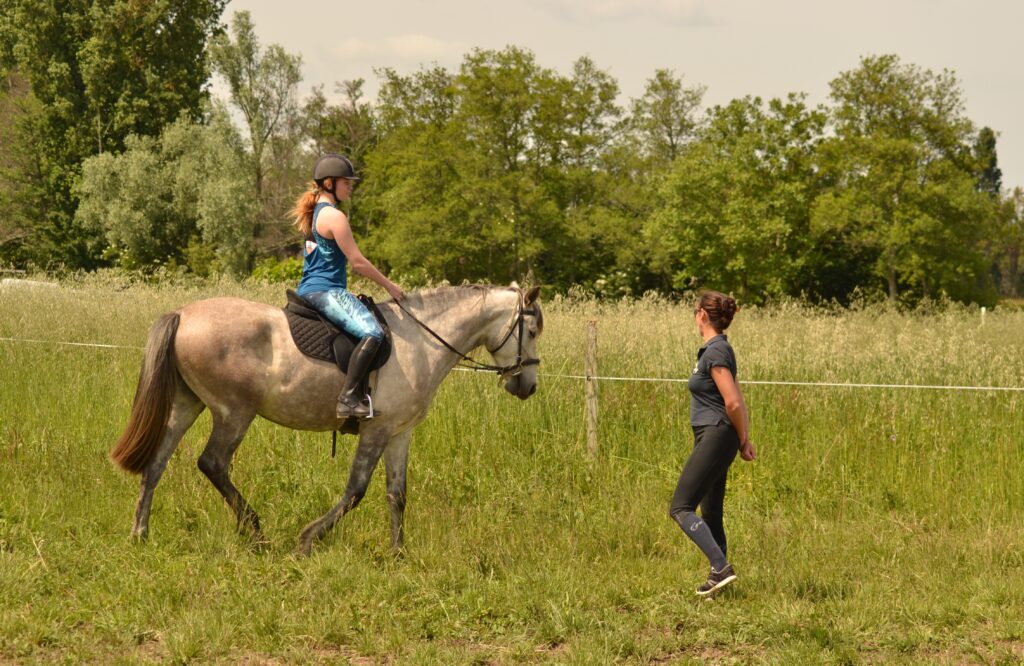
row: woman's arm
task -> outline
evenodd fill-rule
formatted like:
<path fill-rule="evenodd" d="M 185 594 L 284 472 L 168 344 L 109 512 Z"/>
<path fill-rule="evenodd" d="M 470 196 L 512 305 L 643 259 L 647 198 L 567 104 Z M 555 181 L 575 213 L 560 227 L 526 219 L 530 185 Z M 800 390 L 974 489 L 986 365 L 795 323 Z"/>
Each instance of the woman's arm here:
<path fill-rule="evenodd" d="M 746 405 L 738 385 L 728 368 L 720 366 L 711 367 L 711 375 L 724 400 L 727 414 L 737 432 L 740 443 L 740 455 L 745 460 L 753 460 L 756 456 L 753 446 L 749 439 L 749 417 Z"/>
<path fill-rule="evenodd" d="M 397 301 L 404 297 L 402 290 L 379 271 L 360 251 L 353 236 L 347 217 L 343 212 L 334 209 L 324 211 L 318 219 L 318 233 L 328 238 L 333 238 L 346 257 L 354 272 L 371 279 L 382 287 Z"/>

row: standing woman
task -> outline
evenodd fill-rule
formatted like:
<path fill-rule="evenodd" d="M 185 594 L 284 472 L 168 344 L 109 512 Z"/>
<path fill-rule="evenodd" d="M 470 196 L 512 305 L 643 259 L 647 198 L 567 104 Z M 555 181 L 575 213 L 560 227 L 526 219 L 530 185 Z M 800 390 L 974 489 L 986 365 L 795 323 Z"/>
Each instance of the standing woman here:
<path fill-rule="evenodd" d="M 358 391 L 385 334 L 373 314 L 347 289 L 346 264 L 350 264 L 354 272 L 371 279 L 382 287 L 398 302 L 404 295 L 402 290 L 381 273 L 360 251 L 355 242 L 347 216 L 336 208 L 337 204 L 350 198 L 356 177 L 352 163 L 342 155 L 328 153 L 318 160 L 313 169 L 313 188 L 299 197 L 293 210 L 296 225 L 305 238 L 303 273 L 297 292 L 334 324 L 359 339 L 350 357 L 344 386 L 338 398 L 337 413 L 339 418 L 355 417 L 364 418 L 371 414 L 370 405 Z"/>
<path fill-rule="evenodd" d="M 736 358 L 724 332 L 731 323 L 738 308 L 734 299 L 719 292 L 709 291 L 701 295 L 694 310 L 697 328 L 705 343 L 697 352 L 697 362 L 688 384 L 691 395 L 691 422 L 695 439 L 694 448 L 682 471 L 670 507 L 670 515 L 708 558 L 711 568 L 708 580 L 696 590 L 698 595 L 705 596 L 713 593 L 736 579 L 735 570 L 726 558 L 727 544 L 723 521 L 723 509 L 728 469 L 738 453 L 746 461 L 753 461 L 757 455 L 749 438 L 749 422 L 747 409 L 736 379 L 737 369 Z M 695 512 L 699 505 L 701 512 L 699 517 Z"/>

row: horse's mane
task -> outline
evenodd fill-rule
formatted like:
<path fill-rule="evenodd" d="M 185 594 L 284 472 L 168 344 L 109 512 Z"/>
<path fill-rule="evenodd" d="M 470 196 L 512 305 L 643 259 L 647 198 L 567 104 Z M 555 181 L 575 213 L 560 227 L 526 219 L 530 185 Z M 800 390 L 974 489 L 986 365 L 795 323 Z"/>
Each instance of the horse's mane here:
<path fill-rule="evenodd" d="M 522 289 L 516 286 L 508 286 L 485 284 L 465 284 L 456 286 L 446 286 L 429 288 L 408 293 L 404 302 L 406 306 L 411 308 L 426 307 L 434 305 L 438 302 L 458 300 L 471 295 L 477 295 L 482 298 L 491 291 L 502 290 L 516 291 L 522 293 Z M 538 332 L 543 332 L 543 315 L 540 309 L 536 308 Z M 390 303 L 395 302 L 389 298 Z"/>
<path fill-rule="evenodd" d="M 463 284 L 465 285 L 435 287 L 411 292 L 406 295 L 406 304 L 415 307 L 420 305 L 425 306 L 432 304 L 436 301 L 458 299 L 470 295 L 477 295 L 482 296 L 493 290 L 505 289 L 514 290 L 516 287 L 479 284 Z"/>

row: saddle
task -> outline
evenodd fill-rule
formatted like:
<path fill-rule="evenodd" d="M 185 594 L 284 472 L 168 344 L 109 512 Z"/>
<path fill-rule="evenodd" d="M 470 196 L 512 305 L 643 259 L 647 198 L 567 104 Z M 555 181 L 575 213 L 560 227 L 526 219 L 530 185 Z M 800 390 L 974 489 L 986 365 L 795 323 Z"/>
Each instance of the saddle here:
<path fill-rule="evenodd" d="M 342 372 L 347 372 L 349 359 L 353 350 L 359 339 L 334 325 L 320 314 L 309 302 L 300 296 L 292 289 L 288 289 L 286 293 L 287 303 L 284 309 L 294 343 L 302 353 L 316 359 L 335 363 Z M 373 314 L 384 330 L 385 336 L 371 365 L 371 371 L 380 368 L 390 357 L 392 349 L 391 333 L 388 324 L 371 297 L 358 294 L 359 299 Z"/>

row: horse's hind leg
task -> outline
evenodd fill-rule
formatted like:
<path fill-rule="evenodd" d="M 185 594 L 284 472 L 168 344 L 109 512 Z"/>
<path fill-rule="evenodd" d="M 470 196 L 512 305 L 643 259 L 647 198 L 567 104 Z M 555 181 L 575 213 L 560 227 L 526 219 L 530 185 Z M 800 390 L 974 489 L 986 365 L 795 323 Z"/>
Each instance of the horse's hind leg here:
<path fill-rule="evenodd" d="M 411 429 L 392 438 L 384 450 L 383 455 L 386 473 L 386 487 L 387 499 L 390 509 L 392 546 L 400 551 L 404 545 L 404 512 L 406 500 L 406 475 L 409 447 L 412 433 Z"/>
<path fill-rule="evenodd" d="M 148 524 L 153 494 L 169 460 L 184 434 L 192 425 L 205 406 L 188 388 L 179 385 L 174 400 L 163 437 L 151 461 L 141 474 L 140 493 L 131 537 L 144 541 L 148 535 Z"/>
<path fill-rule="evenodd" d="M 346 489 L 341 501 L 328 512 L 308 525 L 300 535 L 298 550 L 301 554 L 308 555 L 312 547 L 312 542 L 323 537 L 348 511 L 356 507 L 365 494 L 374 470 L 390 438 L 388 432 L 376 429 L 361 432 L 358 446 L 354 456 Z"/>
<path fill-rule="evenodd" d="M 258 516 L 231 481 L 229 471 L 232 458 L 255 416 L 254 414 L 240 415 L 236 413 L 221 415 L 215 412 L 213 419 L 213 428 L 209 439 L 198 461 L 198 466 L 220 493 L 234 512 L 238 521 L 239 529 L 248 529 L 258 541 L 263 539 Z"/>

